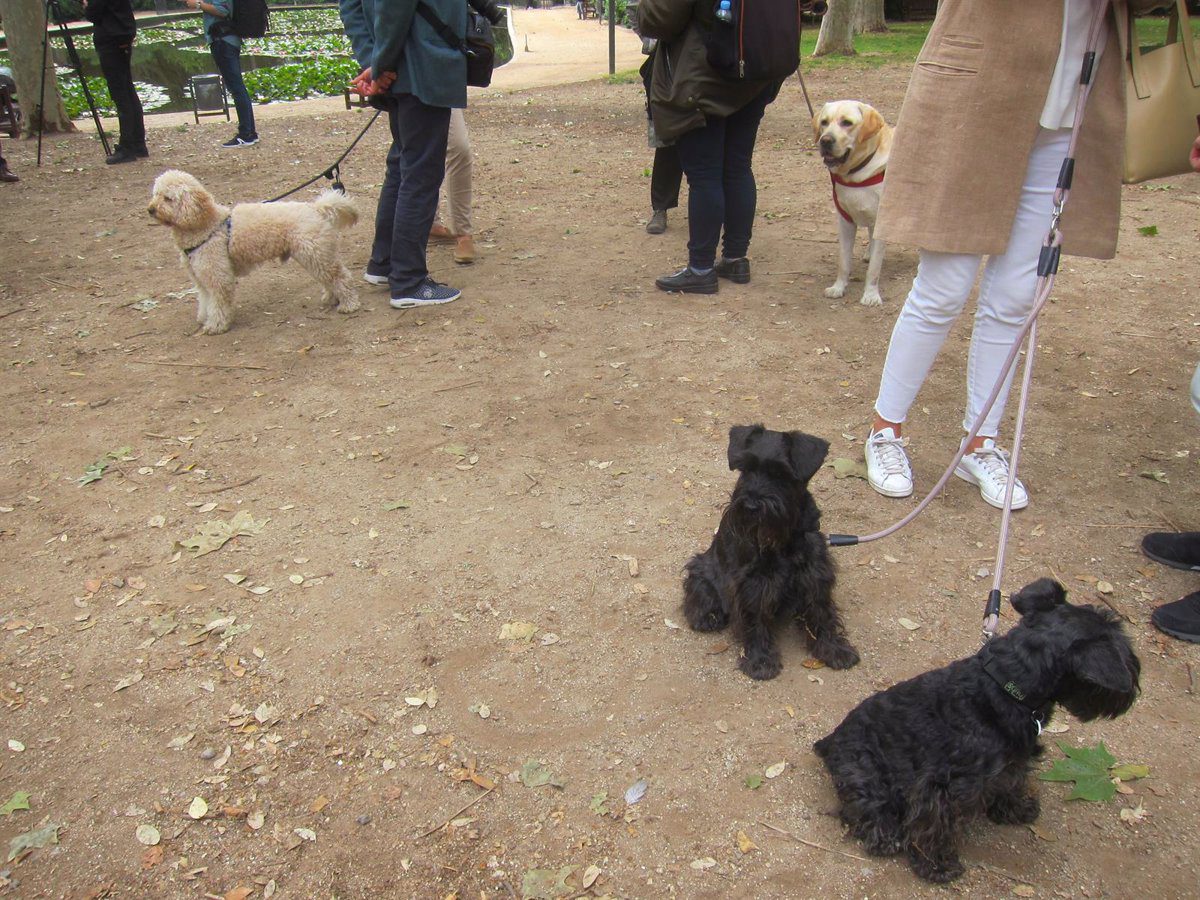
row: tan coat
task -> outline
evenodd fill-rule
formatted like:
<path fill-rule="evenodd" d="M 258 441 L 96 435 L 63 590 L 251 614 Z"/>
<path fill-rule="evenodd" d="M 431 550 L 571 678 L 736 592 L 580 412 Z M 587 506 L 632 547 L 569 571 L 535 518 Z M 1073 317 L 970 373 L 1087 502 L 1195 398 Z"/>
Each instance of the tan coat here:
<path fill-rule="evenodd" d="M 1006 247 L 1029 157 L 1060 48 L 1064 0 L 944 0 L 916 63 L 896 129 L 875 236 L 883 240 L 932 251 L 983 254 L 1002 253 Z M 1064 253 L 1097 258 L 1114 257 L 1119 219 L 1125 114 L 1123 78 L 1114 17 L 1109 14 L 1107 43 L 1099 65 L 1080 134 L 1072 189 L 1063 223 Z M 1162 0 L 1131 0 L 1135 8 L 1162 4 Z"/>

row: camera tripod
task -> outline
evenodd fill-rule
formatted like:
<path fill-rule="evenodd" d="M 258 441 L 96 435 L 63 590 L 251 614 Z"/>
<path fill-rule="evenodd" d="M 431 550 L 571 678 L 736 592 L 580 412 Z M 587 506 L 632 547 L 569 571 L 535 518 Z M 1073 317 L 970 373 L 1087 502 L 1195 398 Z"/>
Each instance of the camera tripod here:
<path fill-rule="evenodd" d="M 37 166 L 41 167 L 42 155 L 42 140 L 45 124 L 44 108 L 46 81 L 46 65 L 49 52 L 50 28 L 51 21 L 56 25 L 65 44 L 69 62 L 80 82 L 85 99 L 97 129 L 106 157 L 112 153 L 108 138 L 103 129 L 98 111 L 87 83 L 78 53 L 58 0 L 45 0 L 45 9 L 46 31 L 43 42 L 42 65 L 42 75 L 39 101 L 36 111 L 38 126 Z"/>

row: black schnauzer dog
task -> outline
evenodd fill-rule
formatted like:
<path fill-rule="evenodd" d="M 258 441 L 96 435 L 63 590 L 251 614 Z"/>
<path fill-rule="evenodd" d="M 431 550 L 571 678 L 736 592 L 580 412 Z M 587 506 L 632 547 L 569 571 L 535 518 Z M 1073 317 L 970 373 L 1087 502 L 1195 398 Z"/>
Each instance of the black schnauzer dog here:
<path fill-rule="evenodd" d="M 783 668 L 773 632 L 783 621 L 794 620 L 802 627 L 813 655 L 833 669 L 850 668 L 860 658 L 846 638 L 832 596 L 836 576 L 824 536 L 819 531 L 820 513 L 806 485 L 822 465 L 830 445 L 822 439 L 799 432 L 775 432 L 758 425 L 732 427 L 727 456 L 730 469 L 741 472 L 710 548 L 687 562 L 684 586 L 684 612 L 691 629 L 704 632 L 720 630 L 732 622 L 735 637 L 745 646 L 738 667 L 752 679 L 773 679 Z"/>
<path fill-rule="evenodd" d="M 1032 761 L 1041 753 L 1038 737 L 1057 703 L 1083 721 L 1116 717 L 1129 710 L 1139 690 L 1140 664 L 1116 616 L 1104 608 L 1068 604 L 1061 584 L 1045 577 L 1025 587 L 1010 600 L 1022 620 L 1008 633 L 989 642 L 975 655 L 921 675 L 867 698 L 829 735 L 813 746 L 831 773 L 841 805 L 840 817 L 869 853 L 882 856 L 905 852 L 915 874 L 928 880 L 947 883 L 963 873 L 955 842 L 963 823 L 981 813 L 999 824 L 1029 824 L 1037 818 L 1040 806 L 1029 779 Z"/>

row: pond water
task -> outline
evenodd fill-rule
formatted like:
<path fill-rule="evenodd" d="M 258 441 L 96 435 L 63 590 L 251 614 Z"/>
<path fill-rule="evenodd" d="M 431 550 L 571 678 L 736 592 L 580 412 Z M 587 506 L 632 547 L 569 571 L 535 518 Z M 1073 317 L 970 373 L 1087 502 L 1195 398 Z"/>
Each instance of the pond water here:
<path fill-rule="evenodd" d="M 241 57 L 247 87 L 255 104 L 327 96 L 341 96 L 349 82 L 359 71 L 336 9 L 271 10 L 270 31 L 264 38 L 245 40 Z M 173 20 L 164 26 L 140 28 L 132 60 L 133 75 L 146 112 L 192 111 L 192 100 L 187 86 L 191 76 L 215 73 L 216 68 L 202 35 L 200 17 L 192 16 Z M 102 115 L 116 115 L 89 35 L 72 37 L 92 96 Z M 72 117 L 87 115 L 87 106 L 62 38 L 54 37 L 51 42 L 64 100 Z M 512 58 L 511 42 L 506 26 L 495 28 L 497 66 Z M 7 53 L 0 53 L 0 65 L 7 65 Z"/>

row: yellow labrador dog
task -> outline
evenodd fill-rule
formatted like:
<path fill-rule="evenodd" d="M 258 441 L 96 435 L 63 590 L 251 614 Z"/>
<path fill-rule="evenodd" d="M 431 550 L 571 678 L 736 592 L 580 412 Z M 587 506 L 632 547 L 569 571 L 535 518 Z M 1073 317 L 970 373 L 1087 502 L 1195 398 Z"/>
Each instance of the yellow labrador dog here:
<path fill-rule="evenodd" d="M 826 297 L 837 298 L 844 296 L 850 276 L 851 258 L 858 228 L 867 227 L 869 244 L 865 258 L 868 262 L 864 291 L 860 301 L 863 306 L 879 306 L 882 302 L 878 283 L 885 252 L 883 243 L 874 239 L 873 234 L 894 130 L 872 106 L 858 101 L 842 100 L 826 103 L 813 119 L 814 133 L 822 159 L 830 173 L 833 184 L 833 201 L 837 215 L 840 251 L 837 279 L 824 293 Z"/>

